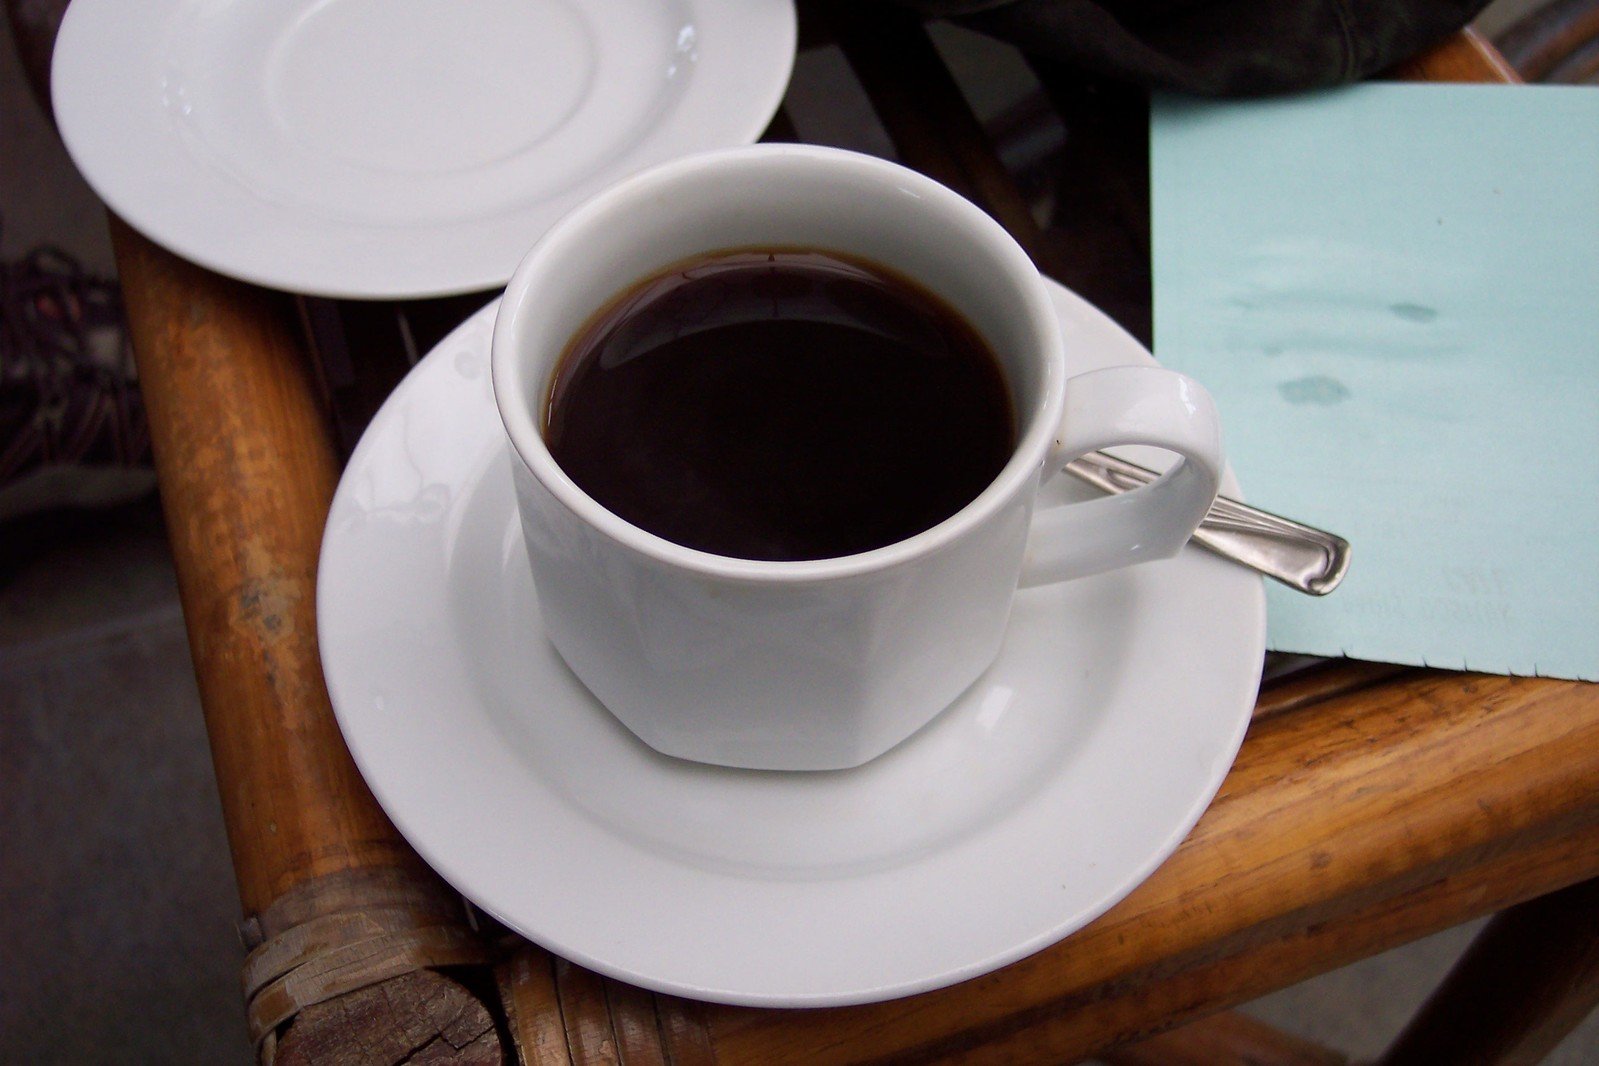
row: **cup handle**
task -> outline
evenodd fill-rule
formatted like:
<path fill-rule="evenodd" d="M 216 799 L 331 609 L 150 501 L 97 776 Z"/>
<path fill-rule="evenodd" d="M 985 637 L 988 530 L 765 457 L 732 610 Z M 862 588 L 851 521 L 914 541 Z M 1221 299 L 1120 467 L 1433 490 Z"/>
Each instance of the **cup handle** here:
<path fill-rule="evenodd" d="M 1219 491 L 1223 462 L 1219 421 L 1212 398 L 1197 382 L 1176 372 L 1153 367 L 1123 366 L 1092 371 L 1068 379 L 1061 427 L 1046 461 L 1043 478 L 1055 476 L 1072 460 L 1101 448 L 1133 444 L 1151 445 L 1177 453 L 1181 460 L 1155 482 L 1125 494 L 1046 507 L 1034 514 L 1019 584 L 1023 587 L 1069 580 L 1177 554 L 1203 519 Z"/>

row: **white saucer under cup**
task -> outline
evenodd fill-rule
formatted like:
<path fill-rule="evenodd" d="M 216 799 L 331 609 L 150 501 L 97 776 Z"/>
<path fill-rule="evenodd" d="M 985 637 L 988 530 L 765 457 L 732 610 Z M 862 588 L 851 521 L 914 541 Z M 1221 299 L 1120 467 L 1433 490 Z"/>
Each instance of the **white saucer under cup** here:
<path fill-rule="evenodd" d="M 350 460 L 332 506 L 319 571 L 318 627 L 325 672 L 345 741 L 378 800 L 417 852 L 457 889 L 523 936 L 596 971 L 658 991 L 729 1003 L 796 1007 L 871 1002 L 944 986 L 991 971 L 1061 939 L 1121 900 L 1174 850 L 1201 815 L 1229 769 L 1253 709 L 1264 645 L 1264 596 L 1259 577 L 1192 547 L 1169 560 L 1018 594 L 998 659 L 945 714 L 889 754 L 855 771 L 797 774 L 722 769 L 661 756 L 637 740 L 587 693 L 544 640 L 487 375 L 492 304 L 462 325 L 419 364 L 379 412 Z M 1088 303 L 1049 283 L 1072 371 L 1153 362 L 1140 346 Z M 1050 492 L 1082 491 L 1058 478 Z"/>
<path fill-rule="evenodd" d="M 226 2 L 74 0 L 64 18 L 51 64 L 54 112 L 69 154 L 110 208 L 151 239 L 221 273 L 280 289 L 334 297 L 401 298 L 477 291 L 503 285 L 523 254 L 553 220 L 603 186 L 652 164 L 704 149 L 751 143 L 762 133 L 782 99 L 795 53 L 793 0 L 232 0 Z"/>

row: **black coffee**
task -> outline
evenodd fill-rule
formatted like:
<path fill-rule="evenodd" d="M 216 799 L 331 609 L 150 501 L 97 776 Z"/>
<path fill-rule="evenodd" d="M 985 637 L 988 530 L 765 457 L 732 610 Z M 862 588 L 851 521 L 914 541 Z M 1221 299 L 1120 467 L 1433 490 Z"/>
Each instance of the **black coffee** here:
<path fill-rule="evenodd" d="M 546 441 L 559 466 L 595 500 L 627 521 L 679 544 L 726 556 L 767 561 L 841 557 L 890 544 L 929 528 L 963 508 L 995 478 L 1015 448 L 1015 417 L 995 355 L 957 311 L 916 283 L 875 264 L 844 255 L 797 249 L 721 252 L 678 264 L 635 285 L 598 312 L 576 335 L 559 364 L 546 412 Z"/>

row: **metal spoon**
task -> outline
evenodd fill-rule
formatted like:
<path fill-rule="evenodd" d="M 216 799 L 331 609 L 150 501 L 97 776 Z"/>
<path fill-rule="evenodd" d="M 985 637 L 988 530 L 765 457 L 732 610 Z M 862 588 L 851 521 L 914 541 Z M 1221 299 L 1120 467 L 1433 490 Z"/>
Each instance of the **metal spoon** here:
<path fill-rule="evenodd" d="M 1339 586 L 1348 568 L 1350 547 L 1344 538 L 1247 505 L 1227 497 L 1218 497 L 1192 538 L 1193 542 L 1223 557 L 1239 563 L 1302 592 L 1321 597 Z M 1123 493 L 1157 479 L 1160 473 L 1102 452 L 1093 452 L 1066 465 L 1067 472 L 1110 493 Z"/>

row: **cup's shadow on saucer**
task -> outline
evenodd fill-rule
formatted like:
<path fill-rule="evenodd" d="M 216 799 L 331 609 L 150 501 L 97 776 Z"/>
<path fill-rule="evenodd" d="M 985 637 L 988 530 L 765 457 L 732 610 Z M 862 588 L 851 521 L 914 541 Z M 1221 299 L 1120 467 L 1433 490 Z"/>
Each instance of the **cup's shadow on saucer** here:
<path fill-rule="evenodd" d="M 506 457 L 485 464 L 461 503 L 449 579 L 452 638 L 474 667 L 469 671 L 481 709 L 522 770 L 606 830 L 638 846 L 692 865 L 740 876 L 789 880 L 859 877 L 948 847 L 1007 816 L 1043 784 L 1061 774 L 1099 722 L 1123 671 L 1124 639 L 1140 598 L 1151 591 L 1133 570 L 1018 594 L 1004 648 L 990 669 L 925 728 L 862 768 L 816 772 L 742 770 L 697 763 L 661 754 L 637 738 L 591 695 L 550 644 L 540 619 Z"/>

